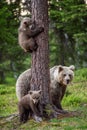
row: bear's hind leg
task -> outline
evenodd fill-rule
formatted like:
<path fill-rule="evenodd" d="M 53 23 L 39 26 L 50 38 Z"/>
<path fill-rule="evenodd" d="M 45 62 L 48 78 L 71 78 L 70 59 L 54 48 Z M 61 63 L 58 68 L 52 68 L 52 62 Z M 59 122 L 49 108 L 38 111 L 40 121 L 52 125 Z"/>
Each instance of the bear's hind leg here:
<path fill-rule="evenodd" d="M 19 115 L 20 117 L 19 116 L 20 122 L 23 122 L 24 118 L 24 113 L 22 113 Z"/>
<path fill-rule="evenodd" d="M 23 116 L 23 123 L 27 122 L 29 115 L 29 110 L 25 110 L 25 112 Z"/>

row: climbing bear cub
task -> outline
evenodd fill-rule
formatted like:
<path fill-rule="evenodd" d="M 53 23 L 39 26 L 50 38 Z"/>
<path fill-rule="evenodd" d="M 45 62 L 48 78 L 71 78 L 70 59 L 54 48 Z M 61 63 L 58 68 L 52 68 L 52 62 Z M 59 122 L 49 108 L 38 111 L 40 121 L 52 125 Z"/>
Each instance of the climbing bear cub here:
<path fill-rule="evenodd" d="M 39 35 L 40 33 L 44 31 L 44 28 L 37 25 L 36 24 L 35 20 L 33 23 L 32 20 L 28 17 L 26 17 L 22 18 L 21 16 L 20 21 L 21 21 L 20 26 L 18 30 L 18 40 L 19 44 L 21 47 L 25 52 L 29 52 L 36 51 L 36 50 L 38 46 L 35 40 L 35 37 Z"/>
<path fill-rule="evenodd" d="M 37 120 L 35 121 L 40 121 L 41 120 L 40 115 L 40 113 L 38 109 L 40 109 L 38 107 L 41 95 L 41 90 L 37 90 L 39 91 L 29 91 L 29 93 L 23 97 L 21 99 L 18 104 L 19 113 L 20 121 L 21 122 L 25 123 L 28 119 L 28 117 L 32 115 L 33 113 L 34 115 L 35 116 L 39 118 L 34 118 Z"/>

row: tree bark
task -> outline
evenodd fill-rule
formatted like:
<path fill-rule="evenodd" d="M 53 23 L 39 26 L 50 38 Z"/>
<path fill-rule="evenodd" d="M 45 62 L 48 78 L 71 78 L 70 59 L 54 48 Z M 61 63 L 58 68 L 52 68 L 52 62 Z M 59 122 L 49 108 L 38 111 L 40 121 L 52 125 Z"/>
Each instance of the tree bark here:
<path fill-rule="evenodd" d="M 4 83 L 5 81 L 4 71 L 2 70 L 0 70 L 0 83 Z"/>
<path fill-rule="evenodd" d="M 33 0 L 31 1 L 32 11 L 32 18 L 33 22 L 35 20 L 37 24 L 43 27 L 44 27 L 44 32 L 43 32 L 35 38 L 36 41 L 38 45 L 38 49 L 32 53 L 32 57 L 31 74 L 31 90 L 37 90 L 41 89 L 42 91 L 42 97 L 40 103 L 40 109 L 42 116 L 47 117 L 45 118 L 50 118 L 57 117 L 60 113 L 61 115 L 61 111 L 56 108 L 51 102 L 50 97 L 50 79 L 49 62 L 49 54 L 48 37 L 48 30 L 49 26 L 48 17 L 48 1 L 46 0 Z"/>
<path fill-rule="evenodd" d="M 32 11 L 32 20 L 35 20 L 38 25 L 44 27 L 44 32 L 43 32 L 37 37 L 35 39 L 38 45 L 38 49 L 32 53 L 32 60 L 31 75 L 32 75 L 31 82 L 31 89 L 33 90 L 37 90 L 41 89 L 42 91 L 42 96 L 41 103 L 45 105 L 49 103 L 50 102 L 49 93 L 50 81 L 49 64 L 49 54 L 48 37 L 48 29 L 49 25 L 48 20 L 48 1 L 46 0 L 33 0 L 31 1 Z"/>

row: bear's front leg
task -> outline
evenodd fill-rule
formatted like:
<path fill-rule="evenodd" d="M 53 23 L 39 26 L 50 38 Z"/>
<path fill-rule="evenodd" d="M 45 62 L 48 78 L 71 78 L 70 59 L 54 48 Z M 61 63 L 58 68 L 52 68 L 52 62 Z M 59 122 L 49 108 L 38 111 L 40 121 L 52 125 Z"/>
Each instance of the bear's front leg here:
<path fill-rule="evenodd" d="M 41 122 L 42 120 L 41 116 L 40 118 L 40 113 L 38 109 L 38 106 L 34 104 L 32 104 L 31 107 L 33 113 L 33 117 L 36 121 L 37 122 Z"/>

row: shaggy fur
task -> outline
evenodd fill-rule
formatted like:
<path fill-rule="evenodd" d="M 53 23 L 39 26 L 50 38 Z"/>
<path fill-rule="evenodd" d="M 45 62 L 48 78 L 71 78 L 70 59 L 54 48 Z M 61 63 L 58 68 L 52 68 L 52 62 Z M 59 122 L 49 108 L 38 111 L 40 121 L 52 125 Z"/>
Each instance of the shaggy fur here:
<path fill-rule="evenodd" d="M 34 21 L 32 24 L 32 20 L 28 17 L 23 17 L 25 18 L 20 18 L 21 21 L 20 26 L 18 30 L 18 38 L 19 44 L 21 47 L 25 52 L 29 52 L 36 51 L 36 50 L 38 46 L 34 38 L 35 37 L 40 34 L 40 33 L 44 31 L 43 27 L 38 27 Z"/>
<path fill-rule="evenodd" d="M 38 91 L 29 91 L 29 94 L 25 95 L 27 96 L 22 97 L 18 104 L 19 113 L 20 121 L 21 122 L 25 123 L 28 119 L 29 115 L 33 114 L 38 117 L 40 117 L 40 114 L 38 113 L 40 113 L 38 109 L 38 106 L 41 95 L 41 91 L 40 90 Z"/>
<path fill-rule="evenodd" d="M 74 71 L 75 67 L 72 65 L 68 67 L 67 66 L 63 66 L 59 65 L 60 66 L 54 66 L 54 67 L 50 69 L 50 75 L 51 83 L 50 85 L 51 99 L 52 102 L 57 108 L 62 109 L 61 102 L 65 93 L 67 85 L 73 80 L 74 75 Z M 31 69 L 29 69 L 27 70 L 21 74 L 17 80 L 16 85 L 16 94 L 19 101 L 23 96 L 27 94 L 30 89 L 30 85 L 31 73 Z"/>
<path fill-rule="evenodd" d="M 21 100 L 21 98 L 27 94 L 28 94 L 29 89 L 30 91 L 30 87 L 31 73 L 31 69 L 29 69 L 25 71 L 21 74 L 20 75 L 17 80 L 16 85 L 16 94 L 19 101 Z"/>
<path fill-rule="evenodd" d="M 58 65 L 60 66 L 54 66 L 54 67 L 50 69 L 51 83 L 51 90 L 50 88 L 51 95 L 50 93 L 51 97 L 51 100 L 52 102 L 57 108 L 62 110 L 61 102 L 63 98 L 63 97 L 65 94 L 66 89 L 67 85 L 71 82 L 74 76 L 74 72 L 73 72 L 75 68 L 72 64 L 70 67 L 69 67 Z"/>

